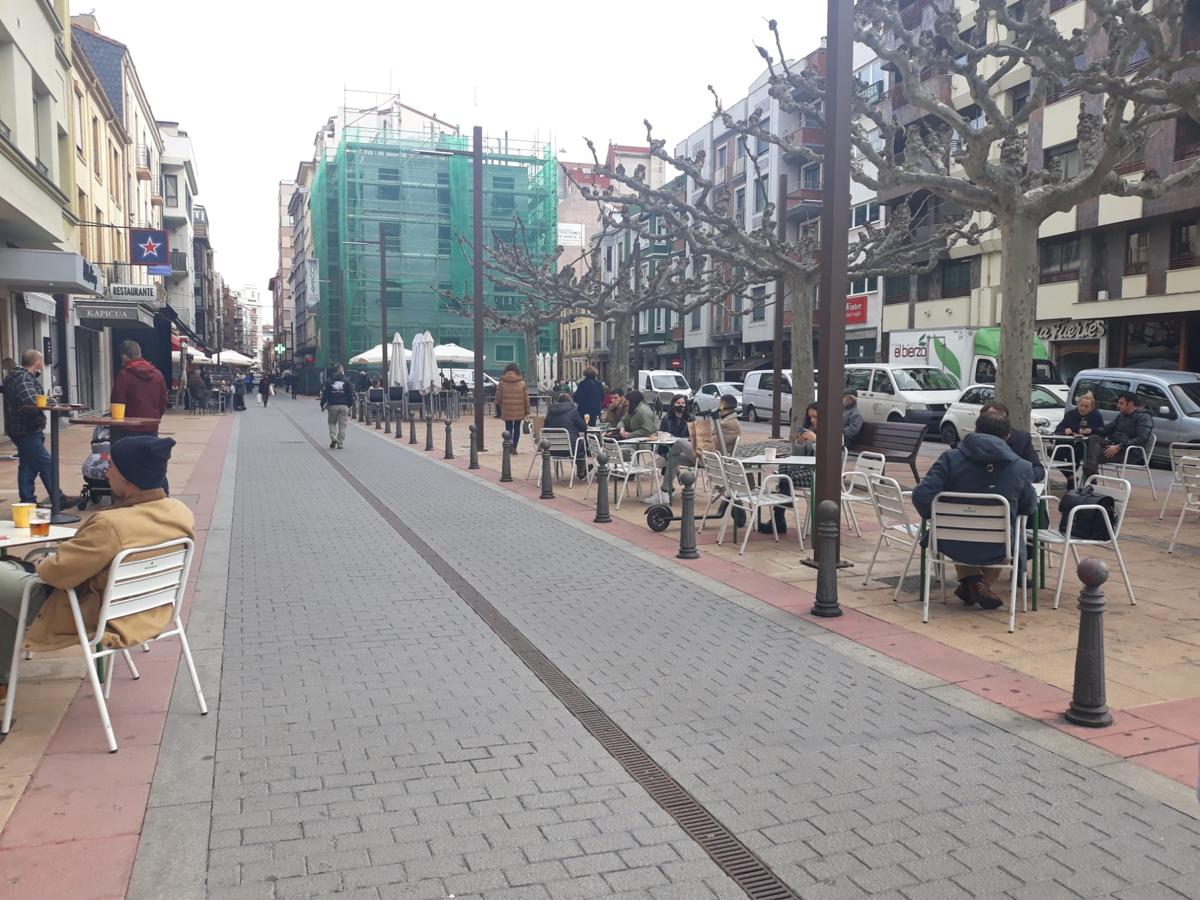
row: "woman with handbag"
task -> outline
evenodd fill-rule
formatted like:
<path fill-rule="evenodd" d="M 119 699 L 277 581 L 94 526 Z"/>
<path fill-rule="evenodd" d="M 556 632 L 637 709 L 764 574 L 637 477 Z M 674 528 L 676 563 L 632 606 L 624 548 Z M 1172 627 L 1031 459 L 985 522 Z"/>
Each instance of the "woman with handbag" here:
<path fill-rule="evenodd" d="M 516 456 L 518 443 L 522 432 L 522 424 L 530 414 L 529 392 L 518 365 L 514 362 L 507 365 L 496 388 L 495 402 L 511 438 L 511 453 Z"/>

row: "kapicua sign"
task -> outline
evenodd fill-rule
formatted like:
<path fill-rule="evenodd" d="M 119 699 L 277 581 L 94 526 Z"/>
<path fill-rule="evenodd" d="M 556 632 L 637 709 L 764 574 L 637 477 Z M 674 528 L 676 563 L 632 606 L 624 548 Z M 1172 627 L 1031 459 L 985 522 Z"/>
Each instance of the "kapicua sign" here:
<path fill-rule="evenodd" d="M 106 293 L 107 299 L 148 303 L 156 303 L 158 299 L 157 288 L 154 284 L 110 284 Z"/>

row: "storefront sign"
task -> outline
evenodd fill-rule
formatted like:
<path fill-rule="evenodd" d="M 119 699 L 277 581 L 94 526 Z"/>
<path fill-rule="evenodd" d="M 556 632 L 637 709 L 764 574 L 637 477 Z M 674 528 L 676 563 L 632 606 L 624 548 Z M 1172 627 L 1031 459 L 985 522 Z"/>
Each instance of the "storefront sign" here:
<path fill-rule="evenodd" d="M 851 325 L 866 324 L 868 317 L 868 296 L 853 296 L 846 299 L 846 324 Z"/>
<path fill-rule="evenodd" d="M 110 299 L 117 300 L 139 302 L 148 302 L 152 303 L 157 301 L 157 287 L 152 284 L 109 284 L 106 296 Z"/>
<path fill-rule="evenodd" d="M 559 222 L 557 228 L 557 242 L 559 246 L 566 247 L 584 247 L 585 232 L 583 223 L 565 223 Z"/>
<path fill-rule="evenodd" d="M 129 252 L 131 265 L 146 266 L 160 265 L 167 263 L 169 247 L 168 236 L 166 230 L 145 228 L 132 228 L 129 232 Z"/>
<path fill-rule="evenodd" d="M 1054 342 L 1084 340 L 1095 340 L 1105 337 L 1107 333 L 1107 325 L 1106 321 L 1098 319 L 1090 320 L 1071 320 L 1038 327 L 1036 333 L 1036 337 L 1041 340 Z"/>
<path fill-rule="evenodd" d="M 153 315 L 135 303 L 101 302 L 75 302 L 74 307 L 75 314 L 78 320 L 97 320 L 105 324 L 133 323 L 153 327 Z"/>

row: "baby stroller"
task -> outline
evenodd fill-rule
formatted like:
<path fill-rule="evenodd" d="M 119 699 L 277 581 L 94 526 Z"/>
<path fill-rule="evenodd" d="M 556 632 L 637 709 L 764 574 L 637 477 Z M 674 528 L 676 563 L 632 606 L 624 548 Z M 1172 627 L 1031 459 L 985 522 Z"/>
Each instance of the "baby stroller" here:
<path fill-rule="evenodd" d="M 110 436 L 109 427 L 101 425 L 94 428 L 91 439 L 91 451 L 82 463 L 82 473 L 85 480 L 80 492 L 77 507 L 81 510 L 85 509 L 89 503 L 97 503 L 102 497 L 111 497 L 112 493 L 107 477 L 110 461 Z"/>

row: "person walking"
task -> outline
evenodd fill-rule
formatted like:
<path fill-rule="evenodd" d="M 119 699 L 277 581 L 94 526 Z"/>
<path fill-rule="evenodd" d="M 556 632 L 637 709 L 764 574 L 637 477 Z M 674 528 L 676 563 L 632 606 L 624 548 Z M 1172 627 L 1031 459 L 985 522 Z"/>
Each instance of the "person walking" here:
<path fill-rule="evenodd" d="M 125 340 L 118 346 L 122 367 L 115 376 L 109 402 L 124 404 L 126 418 L 144 418 L 161 420 L 168 406 L 168 398 L 165 380 L 158 368 L 144 358 L 139 344 L 132 340 Z M 110 446 L 132 435 L 158 436 L 158 424 L 134 425 L 110 426 Z M 169 486 L 165 477 L 161 488 L 169 495 Z"/>
<path fill-rule="evenodd" d="M 272 384 L 270 376 L 264 372 L 260 377 L 258 389 L 261 397 L 261 403 L 264 408 L 268 406 L 268 402 L 273 392 Z"/>
<path fill-rule="evenodd" d="M 516 455 L 523 421 L 530 415 L 529 392 L 518 365 L 514 362 L 507 365 L 496 389 L 496 403 L 505 424 L 505 428 L 510 434 L 512 455 Z"/>
<path fill-rule="evenodd" d="M 18 451 L 18 490 L 20 503 L 36 503 L 36 478 L 40 478 L 49 498 L 51 494 L 52 474 L 50 452 L 45 448 L 44 432 L 46 421 L 45 413 L 40 410 L 26 408 L 36 406 L 36 398 L 44 393 L 41 378 L 45 362 L 41 352 L 31 349 L 21 355 L 21 364 L 10 371 L 4 382 L 5 429 Z M 60 507 L 68 505 L 72 501 L 60 492 Z"/>
<path fill-rule="evenodd" d="M 604 404 L 605 391 L 604 387 L 598 379 L 596 370 L 590 366 L 583 369 L 583 376 L 576 389 L 573 398 L 581 413 L 589 424 L 598 423 Z"/>
<path fill-rule="evenodd" d="M 320 400 L 320 408 L 327 412 L 330 438 L 330 449 L 343 449 L 349 412 L 355 401 L 355 388 L 345 373 L 342 365 L 338 363 L 333 373 L 324 384 Z"/>

